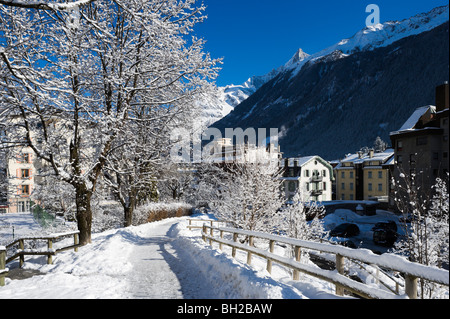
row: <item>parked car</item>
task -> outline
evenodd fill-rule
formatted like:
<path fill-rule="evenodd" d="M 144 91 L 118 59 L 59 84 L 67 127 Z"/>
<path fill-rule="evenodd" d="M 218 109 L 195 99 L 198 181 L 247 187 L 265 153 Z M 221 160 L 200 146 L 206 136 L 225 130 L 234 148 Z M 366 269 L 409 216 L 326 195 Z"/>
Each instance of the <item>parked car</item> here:
<path fill-rule="evenodd" d="M 360 232 L 359 227 L 355 224 L 348 223 L 344 223 L 344 224 L 339 225 L 333 229 L 330 233 L 330 236 L 335 237 L 344 237 L 346 238 L 358 235 Z"/>
<path fill-rule="evenodd" d="M 376 223 L 372 230 L 382 229 L 391 230 L 395 232 L 397 232 L 397 224 L 393 221 L 387 221 L 383 222 L 380 222 Z"/>
<path fill-rule="evenodd" d="M 388 246 L 389 247 L 393 246 L 396 241 L 398 237 L 397 230 L 397 226 L 395 222 L 393 221 L 390 221 L 386 222 L 380 222 L 376 224 L 375 225 L 372 229 L 373 231 L 373 240 L 376 245 L 384 246 Z"/>

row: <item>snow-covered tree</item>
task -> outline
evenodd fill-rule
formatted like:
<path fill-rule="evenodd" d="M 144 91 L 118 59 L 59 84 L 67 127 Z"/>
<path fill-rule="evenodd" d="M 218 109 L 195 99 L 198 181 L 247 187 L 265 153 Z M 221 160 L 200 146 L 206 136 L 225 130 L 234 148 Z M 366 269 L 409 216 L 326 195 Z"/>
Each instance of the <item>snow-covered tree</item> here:
<path fill-rule="evenodd" d="M 209 174 L 203 175 L 206 179 L 200 187 L 207 189 L 212 196 L 207 200 L 215 211 L 217 217 L 222 220 L 228 221 L 232 226 L 248 230 L 271 232 L 275 227 L 274 223 L 277 212 L 282 206 L 285 203 L 281 193 L 282 182 L 280 179 L 280 171 L 276 163 L 270 162 L 261 162 L 245 163 L 231 162 L 233 163 L 210 164 L 205 164 L 211 166 Z"/>
<path fill-rule="evenodd" d="M 90 243 L 92 218 L 91 199 L 109 156 L 117 150 L 116 142 L 119 136 L 128 136 L 127 126 L 134 121 L 154 123 L 154 109 L 166 110 L 165 118 L 180 117 L 192 104 L 193 97 L 201 92 L 203 85 L 217 75 L 216 61 L 203 52 L 203 40 L 190 36 L 195 25 L 204 19 L 205 5 L 196 6 L 197 0 L 81 0 L 64 3 L 43 0 L 34 2 L 0 0 L 0 112 L 2 123 L 8 124 L 7 129 L 14 137 L 5 143 L 31 147 L 38 158 L 51 168 L 58 179 L 72 186 L 75 194 L 76 212 L 81 244 Z M 136 118 L 136 114 L 144 108 L 148 115 L 143 119 Z"/>
<path fill-rule="evenodd" d="M 293 238 L 311 241 L 315 241 L 323 237 L 327 233 L 320 218 L 324 212 L 324 207 L 316 202 L 307 201 L 302 194 L 303 192 L 300 188 L 294 196 L 291 202 L 286 207 L 286 208 L 280 211 L 280 229 L 285 230 L 287 236 Z M 314 217 L 309 221 L 308 215 Z"/>
<path fill-rule="evenodd" d="M 375 152 L 383 152 L 387 149 L 388 145 L 386 142 L 384 142 L 379 136 L 375 139 L 374 143 L 373 148 Z"/>
<path fill-rule="evenodd" d="M 403 222 L 402 226 L 405 237 L 396 242 L 394 251 L 398 253 L 405 254 L 411 260 L 426 265 L 440 267 L 448 263 L 449 257 L 448 253 L 449 239 L 448 196 L 447 183 L 438 177 L 435 186 L 428 191 L 422 190 L 420 186 L 416 185 L 415 176 L 408 176 L 401 172 L 399 180 L 392 179 L 392 183 L 395 191 L 395 201 L 398 209 L 403 215 Z M 436 285 L 420 280 L 420 291 L 422 298 L 427 294 L 431 297 Z"/>

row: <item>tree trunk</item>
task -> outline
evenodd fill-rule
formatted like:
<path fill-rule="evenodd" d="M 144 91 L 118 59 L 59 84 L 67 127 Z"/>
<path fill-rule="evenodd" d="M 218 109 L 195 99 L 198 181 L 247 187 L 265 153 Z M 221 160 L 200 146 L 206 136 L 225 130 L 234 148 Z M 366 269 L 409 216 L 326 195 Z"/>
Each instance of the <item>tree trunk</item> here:
<path fill-rule="evenodd" d="M 128 227 L 132 225 L 132 220 L 134 208 L 134 205 L 129 205 L 128 207 L 124 207 L 124 227 Z"/>
<path fill-rule="evenodd" d="M 75 187 L 76 195 L 76 214 L 78 226 L 78 230 L 80 231 L 79 238 L 79 244 L 84 245 L 91 243 L 91 235 L 92 217 L 91 202 L 92 192 L 88 191 L 86 185 L 80 184 Z"/>

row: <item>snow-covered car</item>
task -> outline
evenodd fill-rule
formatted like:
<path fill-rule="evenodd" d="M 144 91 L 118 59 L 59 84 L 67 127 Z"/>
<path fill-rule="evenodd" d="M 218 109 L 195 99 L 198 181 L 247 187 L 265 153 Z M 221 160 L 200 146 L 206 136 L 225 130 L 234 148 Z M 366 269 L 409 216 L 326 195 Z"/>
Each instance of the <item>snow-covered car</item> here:
<path fill-rule="evenodd" d="M 390 230 L 396 232 L 397 232 L 397 224 L 393 221 L 382 221 L 384 222 L 379 222 L 375 224 L 375 225 L 372 229 L 372 230 L 383 229 Z"/>
<path fill-rule="evenodd" d="M 360 232 L 359 227 L 355 224 L 349 223 L 345 223 L 339 225 L 332 230 L 331 229 L 330 236 L 335 237 L 342 237 L 349 238 L 347 237 L 357 236 Z"/>
<path fill-rule="evenodd" d="M 388 221 L 386 222 L 382 222 L 376 223 L 374 227 L 372 228 L 373 232 L 373 240 L 376 245 L 387 246 L 393 246 L 393 245 L 396 241 L 398 237 L 397 230 L 397 226 L 395 222 L 393 221 Z"/>

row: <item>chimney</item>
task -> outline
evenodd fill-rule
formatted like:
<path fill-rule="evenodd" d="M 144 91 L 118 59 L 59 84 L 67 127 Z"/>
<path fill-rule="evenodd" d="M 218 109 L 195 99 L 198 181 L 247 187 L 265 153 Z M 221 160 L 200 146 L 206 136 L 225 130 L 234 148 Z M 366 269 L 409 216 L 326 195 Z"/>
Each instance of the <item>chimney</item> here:
<path fill-rule="evenodd" d="M 374 154 L 374 149 L 370 149 L 369 152 L 369 158 L 373 158 Z"/>
<path fill-rule="evenodd" d="M 444 84 L 440 85 L 441 86 L 436 87 L 436 95 L 435 99 L 436 109 L 437 112 L 442 111 L 449 108 L 449 85 L 447 80 Z"/>

